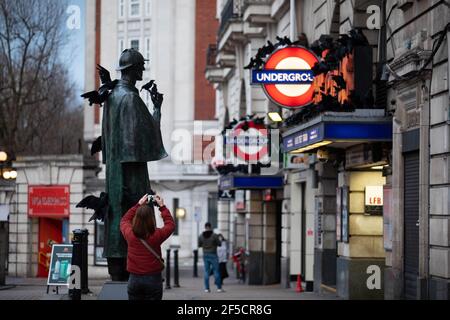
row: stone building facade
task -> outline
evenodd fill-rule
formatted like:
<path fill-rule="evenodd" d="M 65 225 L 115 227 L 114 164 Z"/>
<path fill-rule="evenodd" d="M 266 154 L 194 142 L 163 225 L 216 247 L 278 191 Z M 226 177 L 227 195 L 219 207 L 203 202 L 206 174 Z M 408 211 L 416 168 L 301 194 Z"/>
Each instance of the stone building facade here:
<path fill-rule="evenodd" d="M 386 251 L 386 298 L 437 299 L 449 299 L 450 257 L 449 238 L 449 172 L 449 91 L 449 36 L 450 6 L 444 1 L 407 1 L 403 3 L 396 1 L 387 1 L 386 12 L 392 12 L 387 24 L 392 31 L 387 33 L 387 57 L 390 68 L 389 106 L 393 114 L 393 171 L 392 175 L 393 207 L 392 225 L 393 229 L 392 250 Z"/>
<path fill-rule="evenodd" d="M 71 243 L 72 231 L 76 229 L 87 229 L 89 233 L 88 238 L 88 274 L 90 278 L 107 277 L 107 272 L 105 268 L 96 266 L 94 246 L 95 242 L 95 225 L 88 221 L 92 214 L 91 210 L 86 210 L 82 208 L 76 208 L 76 204 L 89 194 L 89 190 L 85 186 L 96 179 L 95 173 L 98 168 L 98 162 L 94 159 L 88 159 L 80 155 L 62 155 L 58 156 L 40 156 L 18 157 L 14 164 L 18 174 L 15 185 L 14 194 L 10 205 L 9 230 L 8 275 L 22 277 L 47 277 L 52 243 Z M 32 187 L 67 187 L 69 192 L 69 209 L 66 217 L 37 217 L 31 216 L 31 207 L 29 193 Z"/>
<path fill-rule="evenodd" d="M 279 261 L 280 267 L 271 270 L 285 287 L 300 274 L 307 289 L 335 291 L 344 298 L 397 299 L 448 299 L 449 259 L 448 209 L 449 169 L 449 104 L 448 23 L 450 19 L 448 2 L 442 1 L 333 1 L 232 0 L 218 2 L 219 25 L 216 60 L 206 68 L 205 77 L 213 83 L 217 94 L 216 106 L 220 127 L 224 128 L 234 119 L 253 113 L 263 117 L 270 111 L 279 111 L 286 120 L 298 112 L 279 108 L 267 98 L 261 88 L 250 84 L 250 73 L 243 68 L 251 58 L 267 41 L 276 42 L 275 36 L 296 38 L 303 33 L 309 44 L 328 34 L 335 39 L 355 28 L 362 30 L 369 43 L 362 56 L 364 63 L 355 64 L 355 75 L 368 77 L 374 96 L 372 106 L 357 105 L 353 112 L 325 112 L 316 118 L 280 128 L 283 142 L 307 131 L 312 124 L 359 124 L 364 128 L 376 128 L 383 136 L 374 136 L 356 141 L 334 141 L 326 147 L 313 147 L 298 155 L 303 149 L 285 151 L 283 168 L 284 188 L 275 201 L 281 201 L 281 224 L 275 224 L 275 234 L 281 232 Z M 236 201 L 219 201 L 219 227 L 233 235 L 234 247 L 245 245 L 249 253 L 249 272 L 267 272 L 264 266 L 252 268 L 252 237 L 266 241 L 266 233 L 252 232 L 252 220 L 261 229 L 263 220 L 253 219 L 250 202 L 243 214 L 236 211 Z M 246 190 L 247 200 L 259 199 L 258 191 Z M 293 156 L 302 157 L 301 165 L 289 165 Z M 375 208 L 370 202 L 373 195 L 384 204 Z M 366 283 L 375 279 L 371 286 Z"/>

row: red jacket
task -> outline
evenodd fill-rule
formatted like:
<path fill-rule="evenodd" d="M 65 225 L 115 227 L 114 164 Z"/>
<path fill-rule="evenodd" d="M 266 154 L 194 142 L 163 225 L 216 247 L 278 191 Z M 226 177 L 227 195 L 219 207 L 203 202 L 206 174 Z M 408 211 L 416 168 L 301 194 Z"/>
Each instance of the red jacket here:
<path fill-rule="evenodd" d="M 161 272 L 162 268 L 160 263 L 157 259 L 142 243 L 134 234 L 132 228 L 132 220 L 135 215 L 138 208 L 139 208 L 139 204 L 135 204 L 123 217 L 120 224 L 120 229 L 124 237 L 128 244 L 127 267 L 128 272 L 135 274 L 148 274 Z M 146 241 L 154 251 L 156 251 L 162 259 L 160 245 L 175 231 L 175 222 L 169 210 L 164 206 L 160 208 L 161 216 L 164 222 L 163 228 L 156 228 L 154 233 L 147 238 Z"/>

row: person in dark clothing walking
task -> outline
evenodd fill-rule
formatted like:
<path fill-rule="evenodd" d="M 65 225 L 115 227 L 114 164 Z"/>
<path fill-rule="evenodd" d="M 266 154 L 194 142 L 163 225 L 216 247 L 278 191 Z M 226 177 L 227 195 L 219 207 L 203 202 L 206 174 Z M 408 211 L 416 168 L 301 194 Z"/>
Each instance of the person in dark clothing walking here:
<path fill-rule="evenodd" d="M 214 275 L 215 280 L 215 284 L 217 287 L 217 292 L 223 292 L 219 267 L 219 264 L 217 252 L 217 247 L 221 245 L 218 235 L 214 233 L 209 222 L 205 223 L 205 230 L 200 236 L 198 242 L 198 246 L 203 248 L 204 274 L 204 280 L 205 292 L 210 292 L 209 280 L 210 274 L 210 269 L 212 268 Z"/>

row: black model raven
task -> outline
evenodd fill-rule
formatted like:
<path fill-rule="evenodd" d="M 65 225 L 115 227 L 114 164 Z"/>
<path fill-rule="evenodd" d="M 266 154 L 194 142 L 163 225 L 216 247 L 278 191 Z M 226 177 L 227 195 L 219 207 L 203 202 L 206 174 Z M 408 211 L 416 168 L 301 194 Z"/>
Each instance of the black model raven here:
<path fill-rule="evenodd" d="M 108 196 L 106 192 L 101 192 L 100 197 L 98 197 L 91 195 L 87 196 L 76 205 L 77 208 L 82 208 L 93 209 L 94 213 L 89 220 L 90 221 L 95 220 L 99 220 L 103 221 L 107 215 L 109 208 Z"/>
<path fill-rule="evenodd" d="M 91 149 L 91 155 L 93 155 L 98 152 L 102 150 L 102 146 L 101 137 L 100 135 L 92 144 Z"/>
<path fill-rule="evenodd" d="M 362 31 L 362 29 L 360 28 L 354 28 L 349 31 L 349 34 L 354 46 L 362 46 L 369 45 L 368 39 L 366 37 Z"/>
<path fill-rule="evenodd" d="M 160 109 L 163 101 L 163 94 L 159 93 L 157 87 L 156 82 L 155 84 L 154 80 L 150 80 L 149 82 L 145 84 L 141 87 L 141 91 L 144 89 L 148 91 L 150 94 L 150 96 L 155 107 Z"/>
<path fill-rule="evenodd" d="M 154 80 L 151 80 L 142 86 L 140 91 L 142 91 L 144 89 L 148 91 L 150 91 L 151 87 L 153 86 Z"/>
<path fill-rule="evenodd" d="M 277 39 L 279 44 L 281 45 L 285 45 L 289 46 L 292 45 L 292 41 L 286 36 L 285 36 L 282 38 L 278 36 L 276 36 L 276 40 Z"/>
<path fill-rule="evenodd" d="M 118 82 L 117 79 L 112 82 L 109 71 L 97 63 L 97 68 L 102 84 L 98 90 L 87 92 L 81 95 L 84 99 L 89 99 L 89 105 L 96 104 L 100 105 L 104 103 L 107 99 L 110 93 L 114 88 Z"/>
<path fill-rule="evenodd" d="M 102 84 L 104 84 L 112 81 L 110 75 L 109 71 L 105 68 L 100 65 L 101 64 L 97 64 L 97 69 L 99 73 L 100 79 Z"/>
<path fill-rule="evenodd" d="M 332 79 L 336 84 L 337 85 L 336 88 L 338 91 L 345 89 L 346 89 L 346 83 L 342 75 L 342 74 L 340 75 L 332 75 Z"/>
<path fill-rule="evenodd" d="M 264 63 L 264 61 L 259 57 L 254 57 L 256 58 L 251 58 L 249 63 L 248 65 L 244 67 L 244 69 L 261 68 Z"/>

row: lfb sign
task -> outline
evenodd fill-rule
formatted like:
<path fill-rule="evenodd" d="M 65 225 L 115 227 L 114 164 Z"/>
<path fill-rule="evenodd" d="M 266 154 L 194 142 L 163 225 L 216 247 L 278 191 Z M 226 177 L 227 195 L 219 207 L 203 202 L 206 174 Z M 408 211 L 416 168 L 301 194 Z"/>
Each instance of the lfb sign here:
<path fill-rule="evenodd" d="M 283 107 L 289 108 L 293 108 L 305 106 L 313 102 L 314 86 L 313 87 L 314 76 L 312 69 L 317 62 L 318 64 L 318 59 L 314 53 L 303 47 L 299 46 L 290 46 L 277 50 L 269 56 L 262 69 L 252 69 L 252 84 L 258 84 L 262 86 L 267 96 L 275 103 Z"/>
<path fill-rule="evenodd" d="M 368 206 L 383 206 L 383 186 L 366 186 L 365 193 L 365 205 Z"/>
<path fill-rule="evenodd" d="M 383 186 L 366 186 L 365 191 L 365 214 L 369 214 L 380 215 L 383 213 Z"/>

